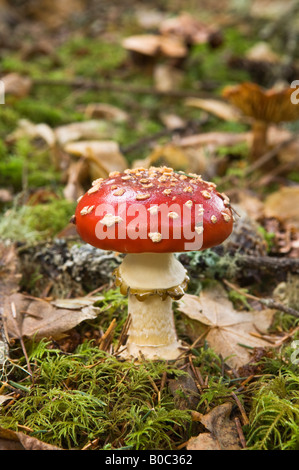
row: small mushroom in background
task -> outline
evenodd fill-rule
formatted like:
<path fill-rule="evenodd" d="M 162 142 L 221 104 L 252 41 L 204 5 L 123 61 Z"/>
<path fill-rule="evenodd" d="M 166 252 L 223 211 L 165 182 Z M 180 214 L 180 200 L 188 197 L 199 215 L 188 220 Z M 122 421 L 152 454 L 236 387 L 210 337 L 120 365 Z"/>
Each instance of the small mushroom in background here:
<path fill-rule="evenodd" d="M 299 120 L 299 107 L 292 103 L 291 96 L 294 91 L 291 87 L 281 89 L 275 88 L 265 90 L 255 83 L 245 82 L 235 86 L 229 86 L 223 89 L 223 96 L 235 106 L 241 110 L 244 115 L 250 118 L 252 125 L 251 161 L 253 162 L 257 160 L 269 150 L 268 141 L 268 132 L 270 124 L 278 124 L 283 122 Z"/>
<path fill-rule="evenodd" d="M 188 49 L 180 39 L 156 34 L 143 34 L 139 35 L 136 35 L 125 38 L 122 42 L 123 47 L 130 52 L 133 62 L 141 65 L 148 64 L 154 66 L 160 58 L 168 59 L 175 65 L 179 64 L 187 55 Z"/>
<path fill-rule="evenodd" d="M 163 20 L 160 24 L 159 30 L 162 35 L 173 36 L 181 39 L 187 47 L 191 47 L 196 44 L 207 44 L 212 48 L 219 47 L 223 42 L 223 36 L 221 31 L 213 26 L 202 22 L 188 13 L 182 13 L 181 15 Z"/>
<path fill-rule="evenodd" d="M 230 235 L 233 227 L 232 211 L 227 197 L 217 192 L 215 184 L 203 181 L 201 176 L 176 172 L 171 168 L 163 167 L 150 167 L 149 169 L 139 168 L 111 173 L 107 179 L 99 178 L 79 201 L 76 210 L 74 220 L 78 233 L 84 241 L 98 248 L 124 253 L 125 257 L 115 272 L 116 282 L 122 294 L 128 295 L 128 310 L 131 320 L 126 347 L 126 357 L 173 360 L 177 358 L 183 351 L 182 345 L 177 336 L 173 317 L 172 300 L 178 300 L 183 296 L 188 283 L 188 278 L 185 268 L 173 254 L 177 252 L 198 251 L 220 244 Z"/>

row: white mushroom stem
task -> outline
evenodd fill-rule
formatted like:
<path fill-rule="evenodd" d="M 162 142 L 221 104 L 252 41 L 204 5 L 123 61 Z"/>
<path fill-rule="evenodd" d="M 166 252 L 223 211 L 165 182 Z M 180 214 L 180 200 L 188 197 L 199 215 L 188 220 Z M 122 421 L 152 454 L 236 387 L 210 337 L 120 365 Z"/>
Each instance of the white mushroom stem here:
<path fill-rule="evenodd" d="M 138 301 L 134 295 L 129 294 L 128 305 L 128 309 L 132 322 L 129 332 L 129 336 L 127 344 L 127 351 L 130 356 L 139 357 L 141 353 L 146 359 L 176 359 L 182 351 L 180 342 L 178 341 L 175 328 L 172 307 L 172 300 L 169 296 L 164 300 L 158 295 L 152 295 L 142 302 Z"/>
<path fill-rule="evenodd" d="M 178 341 L 175 327 L 172 306 L 172 300 L 168 295 L 164 301 L 161 295 L 155 294 L 155 291 L 174 288 L 185 282 L 186 278 L 186 271 L 182 264 L 176 259 L 172 253 L 168 253 L 158 254 L 151 253 L 147 254 L 130 254 L 126 256 L 119 269 L 119 273 L 122 280 L 130 289 L 128 307 L 128 312 L 131 317 L 131 323 L 127 345 L 127 351 L 128 355 L 136 357 L 140 356 L 140 352 L 146 359 L 165 359 L 167 360 L 176 359 L 182 351 L 182 347 L 180 341 Z M 141 292 L 146 292 L 153 291 L 151 295 L 146 296 L 145 300 L 141 301 L 131 292 L 136 291 Z"/>

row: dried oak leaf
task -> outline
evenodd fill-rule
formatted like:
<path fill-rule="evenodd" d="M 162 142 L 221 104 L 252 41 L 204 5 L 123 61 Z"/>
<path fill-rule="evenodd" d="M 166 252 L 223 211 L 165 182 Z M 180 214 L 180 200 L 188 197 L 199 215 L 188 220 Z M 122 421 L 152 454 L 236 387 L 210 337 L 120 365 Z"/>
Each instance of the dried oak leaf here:
<path fill-rule="evenodd" d="M 190 438 L 187 444 L 187 450 L 241 450 L 238 434 L 234 421 L 231 420 L 230 416 L 232 408 L 232 404 L 228 402 L 215 407 L 208 413 L 204 415 L 197 413 L 197 420 L 201 422 L 209 432 L 209 433 L 204 432 L 195 437 Z"/>
<path fill-rule="evenodd" d="M 227 364 L 231 367 L 236 368 L 240 367 L 249 362 L 251 358 L 250 348 L 263 347 L 268 347 L 270 343 L 260 337 L 253 336 L 253 333 L 261 332 L 265 333 L 271 324 L 275 311 L 270 309 L 258 311 L 236 311 L 227 297 L 224 290 L 219 286 L 214 286 L 201 292 L 200 296 L 186 294 L 179 302 L 179 310 L 188 317 L 193 320 L 191 328 L 187 332 L 193 341 L 203 334 L 206 334 L 206 339 L 211 348 L 218 354 L 225 358 Z"/>
<path fill-rule="evenodd" d="M 59 308 L 42 299 L 30 297 L 20 293 L 16 293 L 4 298 L 3 309 L 3 317 L 5 321 L 6 329 L 10 338 L 15 338 L 26 337 L 38 339 L 45 337 L 59 338 L 65 333 L 73 328 L 81 322 L 88 319 L 94 319 L 100 310 L 91 304 L 86 304 L 81 308 Z"/>

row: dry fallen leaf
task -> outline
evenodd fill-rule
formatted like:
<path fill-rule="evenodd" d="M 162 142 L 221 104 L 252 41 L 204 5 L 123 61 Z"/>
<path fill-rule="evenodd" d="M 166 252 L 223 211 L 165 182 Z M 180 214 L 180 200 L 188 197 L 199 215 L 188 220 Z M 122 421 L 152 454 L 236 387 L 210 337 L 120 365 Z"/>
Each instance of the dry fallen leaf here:
<path fill-rule="evenodd" d="M 250 144 L 251 140 L 251 133 L 208 132 L 203 134 L 198 134 L 180 138 L 176 137 L 173 141 L 160 146 L 156 146 L 152 152 L 144 160 L 136 160 L 132 163 L 134 168 L 142 167 L 147 168 L 153 165 L 166 165 L 178 170 L 183 170 L 189 172 L 201 174 L 205 174 L 207 178 L 212 178 L 217 173 L 215 166 L 219 160 L 216 155 L 217 149 L 224 146 L 230 147 L 242 142 Z M 215 153 L 215 159 L 212 157 Z"/>
<path fill-rule="evenodd" d="M 170 143 L 162 146 L 157 146 L 153 151 L 147 158 L 148 166 L 156 164 L 159 160 L 163 160 L 164 163 L 171 167 L 175 169 L 187 169 L 189 166 L 189 160 L 185 152 L 178 146 L 174 144 Z"/>
<path fill-rule="evenodd" d="M 76 201 L 84 192 L 84 183 L 89 177 L 89 167 L 88 162 L 84 159 L 80 159 L 79 161 L 75 161 L 70 163 L 66 173 L 67 182 L 63 190 L 63 194 L 65 198 L 70 201 Z"/>
<path fill-rule="evenodd" d="M 251 143 L 251 132 L 243 133 L 215 132 L 208 132 L 200 134 L 196 134 L 178 139 L 176 141 L 176 145 L 182 147 L 196 147 L 203 146 L 212 145 L 216 147 L 229 146 L 233 146 L 239 143 Z"/>
<path fill-rule="evenodd" d="M 170 113 L 162 113 L 158 116 L 167 129 L 177 129 L 186 127 L 186 121 L 181 117 L 176 114 Z"/>
<path fill-rule="evenodd" d="M 77 309 L 63 308 L 58 308 L 45 300 L 24 295 L 20 293 L 15 293 L 4 298 L 3 307 L 3 317 L 8 334 L 10 338 L 17 338 L 26 337 L 38 339 L 46 337 L 58 338 L 66 332 L 73 328 L 81 322 L 88 319 L 95 319 L 99 312 L 99 308 L 89 305 Z"/>
<path fill-rule="evenodd" d="M 107 103 L 90 103 L 85 107 L 78 107 L 79 110 L 83 110 L 86 116 L 90 119 L 101 119 L 114 121 L 119 122 L 127 121 L 129 117 L 128 113 L 121 109 L 117 107 Z"/>
<path fill-rule="evenodd" d="M 80 140 L 95 139 L 103 139 L 108 138 L 111 134 L 112 130 L 110 125 L 106 121 L 102 120 L 87 120 L 89 121 L 75 122 L 61 126 L 57 127 L 54 132 L 58 143 L 62 146 L 66 145 L 69 142 Z"/>
<path fill-rule="evenodd" d="M 41 441 L 36 438 L 29 436 L 21 432 L 17 432 L 7 429 L 0 427 L 0 450 L 47 450 L 51 451 L 56 450 L 62 450 L 62 449 L 50 444 L 45 443 Z"/>
<path fill-rule="evenodd" d="M 6 142 L 11 143 L 17 141 L 22 138 L 26 137 L 32 140 L 37 139 L 44 141 L 46 145 L 51 148 L 55 146 L 56 141 L 56 137 L 54 131 L 50 127 L 50 126 L 44 123 L 36 124 L 26 119 L 21 119 L 18 123 L 18 127 L 10 134 L 6 137 Z"/>
<path fill-rule="evenodd" d="M 187 444 L 187 450 L 241 450 L 237 429 L 235 423 L 229 418 L 232 410 L 232 404 L 228 402 L 221 405 L 217 406 L 205 415 L 198 413 L 197 420 L 201 422 L 210 433 L 201 433 L 196 437 L 190 438 Z"/>
<path fill-rule="evenodd" d="M 299 205 L 299 186 L 293 186 L 289 187 L 283 187 L 277 191 L 269 195 L 266 199 L 264 203 L 264 213 L 265 217 L 271 218 L 275 218 L 282 222 L 291 224 L 298 228 L 299 228 L 299 213 L 298 209 Z"/>
<path fill-rule="evenodd" d="M 17 255 L 17 250 L 15 244 L 11 243 L 0 242 L 0 297 L 11 294 L 18 290 L 18 286 L 22 276 L 19 272 L 19 261 Z"/>
<path fill-rule="evenodd" d="M 11 95 L 17 98 L 22 98 L 28 95 L 31 89 L 32 85 L 32 80 L 28 77 L 21 76 L 17 73 L 11 73 L 4 76 L 1 80 L 4 85 L 5 92 L 5 96 Z"/>
<path fill-rule="evenodd" d="M 33 3 L 33 4 L 26 2 L 22 5 L 24 9 L 24 18 L 33 18 L 37 23 L 42 23 L 45 30 L 50 29 L 55 29 L 60 27 L 64 27 L 71 18 L 77 16 L 84 14 L 85 4 L 82 0 L 70 0 L 61 2 L 60 0 L 40 0 L 37 4 Z"/>
<path fill-rule="evenodd" d="M 246 58 L 252 61 L 259 62 L 268 62 L 272 64 L 276 64 L 280 62 L 282 60 L 281 59 L 278 54 L 275 53 L 267 42 L 265 42 L 261 41 L 261 42 L 256 43 L 253 47 L 248 50 L 245 55 Z"/>
<path fill-rule="evenodd" d="M 240 121 L 241 117 L 240 112 L 236 108 L 229 104 L 220 100 L 212 99 L 189 98 L 185 100 L 185 105 L 198 108 L 203 110 L 214 115 L 223 120 L 232 122 L 236 122 Z"/>
<path fill-rule="evenodd" d="M 114 141 L 106 140 L 105 141 L 99 140 L 82 140 L 84 141 L 70 142 L 64 146 L 64 151 L 71 155 L 84 158 L 89 167 L 89 173 L 92 180 L 102 177 L 104 178 L 108 177 L 109 173 L 113 171 L 118 171 L 122 172 L 129 166 L 125 158 L 120 151 L 118 143 Z"/>
<path fill-rule="evenodd" d="M 269 342 L 259 337 L 252 336 L 258 332 L 266 333 L 270 325 L 275 311 L 268 309 L 260 311 L 236 311 L 221 286 L 217 285 L 204 290 L 201 292 L 200 296 L 185 294 L 179 303 L 179 310 L 183 313 L 190 319 L 194 320 L 188 333 L 193 341 L 200 335 L 206 332 L 206 339 L 211 348 L 218 354 L 222 355 L 229 366 L 236 368 L 241 367 L 251 359 L 250 350 L 242 345 L 252 348 L 269 346 Z"/>

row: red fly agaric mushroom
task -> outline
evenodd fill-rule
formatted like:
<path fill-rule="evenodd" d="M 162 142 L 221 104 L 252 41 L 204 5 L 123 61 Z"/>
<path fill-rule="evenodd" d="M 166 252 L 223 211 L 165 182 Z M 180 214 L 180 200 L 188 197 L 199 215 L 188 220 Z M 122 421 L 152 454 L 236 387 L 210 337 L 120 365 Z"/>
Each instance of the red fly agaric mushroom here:
<path fill-rule="evenodd" d="M 75 221 L 78 232 L 82 239 L 92 245 L 102 249 L 118 251 L 127 254 L 115 273 L 117 284 L 124 295 L 128 294 L 128 312 L 131 318 L 127 348 L 128 355 L 138 357 L 140 353 L 147 359 L 176 359 L 183 350 L 175 330 L 172 307 L 172 299 L 182 298 L 188 282 L 186 270 L 173 253 L 180 252 L 202 250 L 220 244 L 230 235 L 233 225 L 232 214 L 228 198 L 224 195 L 217 192 L 215 184 L 203 181 L 200 176 L 193 174 L 185 174 L 166 167 L 157 168 L 153 167 L 148 169 L 139 168 L 126 170 L 124 173 L 112 172 L 107 179 L 99 178 L 79 201 L 75 214 Z"/>
<path fill-rule="evenodd" d="M 277 89 L 275 88 L 265 90 L 255 83 L 245 82 L 239 85 L 225 87 L 222 95 L 243 112 L 243 114 L 252 119 L 252 130 L 253 136 L 251 152 L 251 160 L 254 161 L 263 155 L 268 149 L 267 136 L 269 125 L 289 121 L 293 121 L 299 119 L 299 107 L 292 103 L 291 96 L 294 91 L 292 88 Z"/>

